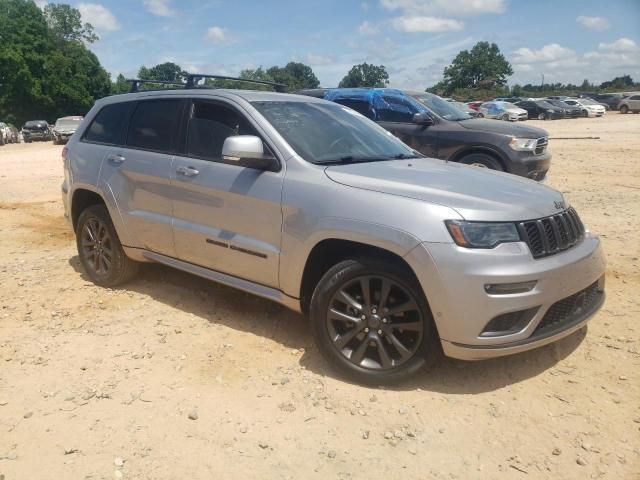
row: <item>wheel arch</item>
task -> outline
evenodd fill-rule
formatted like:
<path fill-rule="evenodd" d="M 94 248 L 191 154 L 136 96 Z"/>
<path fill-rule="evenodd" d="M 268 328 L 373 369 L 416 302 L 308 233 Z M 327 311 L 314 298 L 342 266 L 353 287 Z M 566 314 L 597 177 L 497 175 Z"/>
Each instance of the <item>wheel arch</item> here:
<path fill-rule="evenodd" d="M 504 169 L 505 172 L 510 172 L 509 164 L 499 152 L 493 148 L 487 146 L 479 145 L 473 145 L 466 147 L 457 152 L 451 157 L 450 161 L 459 162 L 468 155 L 479 153 L 480 154 L 485 154 L 490 156 L 499 162 Z"/>
<path fill-rule="evenodd" d="M 417 286 L 421 289 L 420 283 L 415 272 L 409 263 L 398 253 L 385 248 L 367 243 L 339 238 L 325 238 L 315 244 L 308 254 L 302 273 L 299 291 L 301 308 L 304 314 L 308 313 L 312 294 L 321 277 L 333 266 L 341 261 L 350 258 L 366 257 L 380 259 L 394 263 L 407 271 L 415 281 Z"/>

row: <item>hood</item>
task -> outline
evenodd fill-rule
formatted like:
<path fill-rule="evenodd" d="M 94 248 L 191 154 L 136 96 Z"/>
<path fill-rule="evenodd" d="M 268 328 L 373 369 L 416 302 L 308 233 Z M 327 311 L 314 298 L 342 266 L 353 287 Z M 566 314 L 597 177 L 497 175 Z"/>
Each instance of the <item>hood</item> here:
<path fill-rule="evenodd" d="M 77 127 L 55 127 L 52 129 L 56 132 L 61 133 L 75 133 L 75 132 L 77 129 Z"/>
<path fill-rule="evenodd" d="M 458 122 L 461 127 L 472 130 L 484 131 L 509 135 L 525 138 L 538 138 L 548 136 L 548 132 L 542 129 L 513 123 L 503 122 L 497 122 L 493 120 L 479 119 L 472 119 Z"/>
<path fill-rule="evenodd" d="M 407 197 L 449 207 L 457 211 L 464 219 L 480 221 L 521 221 L 539 218 L 555 214 L 564 209 L 564 199 L 560 192 L 531 180 L 505 173 L 492 171 L 487 169 L 433 159 L 421 159 L 373 162 L 331 166 L 326 168 L 325 173 L 331 180 L 344 185 L 394 195 Z"/>
<path fill-rule="evenodd" d="M 527 111 L 523 109 L 518 107 L 512 108 L 513 107 L 509 107 L 504 109 L 505 111 L 518 114 L 526 114 L 527 112 Z"/>

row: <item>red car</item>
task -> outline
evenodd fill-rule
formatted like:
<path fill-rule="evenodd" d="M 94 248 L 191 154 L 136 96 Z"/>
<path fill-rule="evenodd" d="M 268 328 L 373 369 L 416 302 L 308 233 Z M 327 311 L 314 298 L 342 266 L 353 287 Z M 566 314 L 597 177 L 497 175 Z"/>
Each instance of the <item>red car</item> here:
<path fill-rule="evenodd" d="M 485 102 L 481 101 L 475 101 L 473 102 L 468 102 L 467 105 L 468 106 L 474 110 L 476 110 L 477 111 L 479 106 L 483 103 Z"/>

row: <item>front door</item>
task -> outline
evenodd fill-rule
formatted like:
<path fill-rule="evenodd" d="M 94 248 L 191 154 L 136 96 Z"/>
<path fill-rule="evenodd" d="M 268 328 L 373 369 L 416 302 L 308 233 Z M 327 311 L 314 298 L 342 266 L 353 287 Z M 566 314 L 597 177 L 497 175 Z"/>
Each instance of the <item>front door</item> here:
<path fill-rule="evenodd" d="M 403 96 L 383 95 L 374 99 L 375 103 L 374 106 L 378 123 L 384 128 L 389 131 L 409 146 L 414 149 L 429 157 L 438 158 L 437 133 L 437 123 L 430 126 L 413 124 L 413 115 L 418 112 L 417 108 Z M 435 117 L 431 115 L 435 122 Z"/>
<path fill-rule="evenodd" d="M 224 101 L 196 100 L 191 104 L 186 133 L 185 153 L 174 158 L 171 177 L 173 192 L 173 227 L 176 252 L 179 259 L 271 287 L 278 287 L 278 270 L 282 224 L 281 193 L 285 169 L 283 164 L 278 172 L 264 171 L 223 163 L 221 154 L 224 140 L 233 135 L 260 135 L 257 127 L 233 105 Z"/>

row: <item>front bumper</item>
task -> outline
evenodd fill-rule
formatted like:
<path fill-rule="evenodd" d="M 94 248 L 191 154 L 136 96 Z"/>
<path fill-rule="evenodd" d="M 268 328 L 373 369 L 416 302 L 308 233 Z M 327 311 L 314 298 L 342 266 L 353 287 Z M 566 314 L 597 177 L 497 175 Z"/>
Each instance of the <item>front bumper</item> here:
<path fill-rule="evenodd" d="M 509 173 L 515 174 L 527 178 L 538 181 L 543 180 L 546 176 L 547 172 L 550 168 L 552 156 L 547 146 L 543 154 L 536 155 L 531 152 L 521 152 L 513 151 L 507 167 Z"/>
<path fill-rule="evenodd" d="M 564 320 L 551 330 L 538 328 L 553 305 L 586 289 L 604 278 L 605 262 L 599 238 L 588 233 L 580 244 L 564 252 L 534 261 L 526 244 L 519 242 L 499 245 L 493 249 L 467 249 L 451 244 L 420 244 L 405 257 L 416 273 L 429 301 L 445 355 L 455 358 L 473 360 L 506 355 L 532 349 L 556 341 L 582 327 L 599 308 L 604 300 L 604 293 L 600 293 L 587 308 Z M 516 332 L 497 336 L 482 336 L 483 331 L 489 322 L 498 316 L 528 309 L 537 309 L 526 325 Z M 501 295 L 485 293 L 485 285 L 527 282 L 536 281 L 535 287 L 528 292 Z"/>

